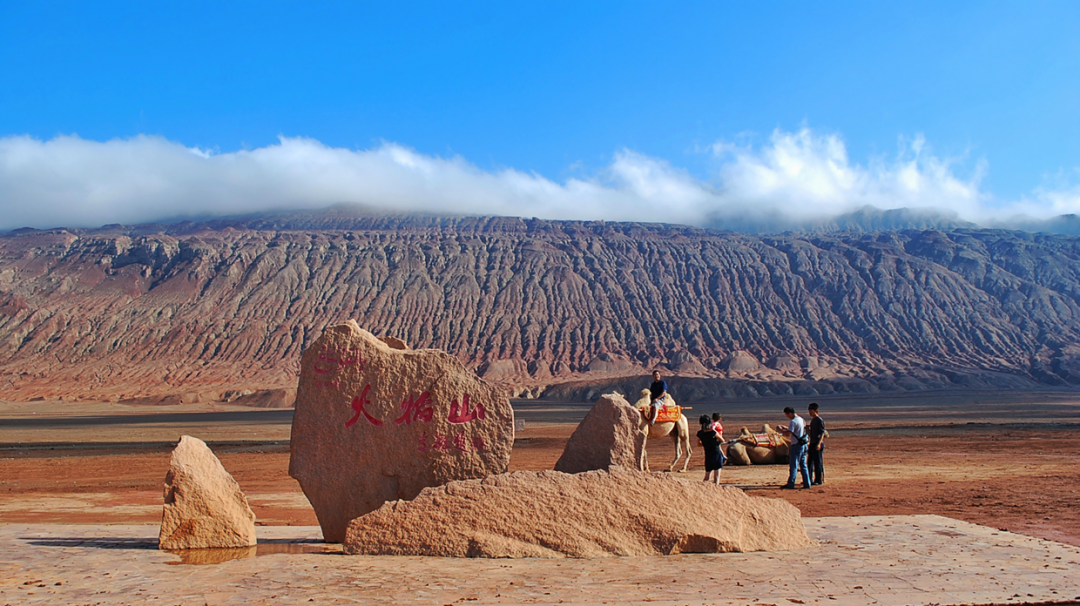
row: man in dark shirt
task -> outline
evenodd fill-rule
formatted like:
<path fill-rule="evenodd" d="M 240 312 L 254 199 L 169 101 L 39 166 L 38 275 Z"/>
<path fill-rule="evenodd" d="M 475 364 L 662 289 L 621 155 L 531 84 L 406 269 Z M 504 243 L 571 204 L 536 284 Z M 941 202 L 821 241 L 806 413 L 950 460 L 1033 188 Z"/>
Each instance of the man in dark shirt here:
<path fill-rule="evenodd" d="M 808 465 L 812 478 L 812 485 L 822 485 L 824 480 L 823 459 L 823 442 L 827 434 L 824 421 L 818 414 L 819 405 L 815 402 L 808 405 L 808 413 L 811 418 L 809 431 L 808 456 Z"/>
<path fill-rule="evenodd" d="M 661 379 L 661 375 L 658 370 L 654 370 L 652 374 L 653 381 L 650 387 L 650 412 L 649 425 L 654 424 L 658 414 L 662 399 L 667 395 L 667 383 Z"/>

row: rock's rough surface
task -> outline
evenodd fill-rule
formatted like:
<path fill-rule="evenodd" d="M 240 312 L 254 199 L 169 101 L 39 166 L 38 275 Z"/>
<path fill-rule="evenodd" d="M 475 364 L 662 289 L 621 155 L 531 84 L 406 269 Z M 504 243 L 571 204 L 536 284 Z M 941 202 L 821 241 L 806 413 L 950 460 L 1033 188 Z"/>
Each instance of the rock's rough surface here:
<path fill-rule="evenodd" d="M 746 496 L 741 490 L 702 482 L 687 481 L 616 467 L 610 469 L 570 475 L 558 472 L 517 472 L 427 489 L 411 502 L 397 501 L 350 522 L 344 548 L 349 554 L 410 555 L 457 557 L 563 557 L 638 556 L 699 552 L 786 550 L 812 546 L 797 509 L 783 500 Z"/>
<path fill-rule="evenodd" d="M 605 469 L 613 465 L 636 469 L 643 469 L 642 460 L 646 438 L 645 432 L 640 431 L 640 413 L 620 394 L 606 394 L 600 398 L 576 429 L 568 441 L 563 453 L 555 465 L 555 470 L 567 473 L 578 473 L 586 471 Z"/>
<path fill-rule="evenodd" d="M 380 507 L 384 502 L 415 497 L 422 489 L 459 479 L 479 478 L 506 471 L 514 438 L 513 413 L 505 393 L 469 372 L 457 359 L 441 351 L 396 349 L 349 321 L 330 328 L 303 353 L 291 439 L 290 475 L 297 479 L 316 512 L 326 541 L 342 542 L 348 521 Z"/>
<path fill-rule="evenodd" d="M 188 436 L 182 436 L 171 457 L 170 469 L 166 476 L 164 491 L 164 508 L 159 538 L 159 549 L 235 548 L 256 545 L 255 518 L 239 485 L 202 440 Z"/>
<path fill-rule="evenodd" d="M 383 336 L 378 338 L 388 346 L 393 349 L 404 350 L 408 350 L 409 348 L 407 344 L 402 340 L 398 338 L 391 336 Z"/>

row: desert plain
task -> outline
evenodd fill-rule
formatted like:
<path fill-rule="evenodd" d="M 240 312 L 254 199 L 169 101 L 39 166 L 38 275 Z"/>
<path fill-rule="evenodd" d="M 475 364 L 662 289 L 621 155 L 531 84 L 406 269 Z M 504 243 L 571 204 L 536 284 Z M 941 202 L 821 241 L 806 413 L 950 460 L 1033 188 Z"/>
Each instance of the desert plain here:
<path fill-rule="evenodd" d="M 243 579 L 255 578 L 240 560 L 259 554 L 312 563 L 324 558 L 350 563 L 348 591 L 280 593 L 325 603 L 386 599 L 424 604 L 423 596 L 448 604 L 459 596 L 466 601 L 619 603 L 622 589 L 581 591 L 582 577 L 566 578 L 562 593 L 498 593 L 500 583 L 554 581 L 551 561 L 525 560 L 504 564 L 514 569 L 513 577 L 468 572 L 469 581 L 445 581 L 434 595 L 412 581 L 398 587 L 356 571 L 357 565 L 373 574 L 397 560 L 417 569 L 440 569 L 439 558 L 356 559 L 320 542 L 316 518 L 297 482 L 287 475 L 292 409 L 261 409 L 218 403 L 154 406 L 113 403 L 42 401 L 0 404 L 0 529 L 30 552 L 0 557 L 0 603 L 24 603 L 33 591 L 41 603 L 75 603 L 74 579 L 44 579 L 59 572 L 56 558 L 72 557 L 89 569 L 110 569 L 128 550 L 151 559 L 140 566 L 207 562 L 203 558 L 156 552 L 154 539 L 162 508 L 162 486 L 171 449 L 181 434 L 205 439 L 243 488 L 262 528 L 258 549 L 218 557 L 198 574 L 226 575 L 231 565 Z M 807 490 L 779 490 L 787 475 L 787 466 L 727 467 L 721 482 L 744 489 L 749 495 L 786 499 L 800 509 L 811 533 L 828 550 L 845 543 L 827 532 L 879 531 L 864 542 L 889 541 L 920 554 L 918 535 L 950 544 L 922 551 L 924 559 L 949 548 L 963 550 L 976 531 L 1042 547 L 1013 546 L 1037 569 L 1080 570 L 1080 510 L 1075 506 L 1080 482 L 1080 397 L 1063 390 L 1028 393 L 942 392 L 866 397 L 816 397 L 832 436 L 826 441 L 826 484 Z M 763 558 L 778 567 L 767 575 L 708 565 L 711 578 L 680 574 L 662 584 L 683 587 L 682 593 L 660 591 L 647 601 L 726 603 L 720 599 L 685 592 L 712 584 L 759 587 L 745 596 L 747 604 L 763 596 L 804 595 L 784 604 L 843 598 L 843 603 L 1018 603 L 1075 600 L 1070 588 L 1047 585 L 1041 593 L 978 594 L 943 585 L 938 601 L 928 592 L 922 602 L 899 590 L 860 602 L 860 590 L 844 595 L 784 593 L 787 583 L 800 575 L 783 559 L 830 560 L 822 554 L 794 552 L 787 554 L 721 554 L 715 557 Z M 591 403 L 515 400 L 515 417 L 525 427 L 516 432 L 510 470 L 550 470 Z M 786 404 L 803 411 L 809 399 L 775 397 L 692 404 L 690 415 L 720 411 L 729 438 L 739 427 L 781 422 Z M 169 592 L 158 581 L 136 593 L 131 587 L 84 602 L 123 603 Z M 674 454 L 673 444 L 665 440 L 648 444 L 653 471 L 661 474 Z M 648 577 L 659 570 L 645 558 L 631 558 L 605 566 Z M 662 564 L 689 573 L 706 561 L 681 555 Z M 701 481 L 702 453 L 696 448 L 685 481 Z M 243 583 L 216 595 L 220 603 L 240 602 Z M 914 523 L 911 537 L 899 537 L 881 528 Z M 157 595 L 162 603 L 217 603 L 212 599 L 202 601 Z M 1010 564 L 999 571 L 1002 581 L 1025 571 Z M 558 565 L 588 571 L 601 565 L 568 561 Z M 262 564 L 287 574 L 292 564 Z M 987 546 L 1004 548 L 1005 539 L 991 538 Z M 968 583 L 978 586 L 986 579 L 973 573 Z M 491 592 L 480 591 L 475 584 L 492 583 Z M 857 520 L 888 520 L 860 527 Z M 662 499 L 642 507 L 664 508 Z M 910 562 L 912 554 L 887 556 Z M 491 563 L 446 565 L 496 567 Z M 1059 548 L 1066 555 L 1039 555 Z"/>

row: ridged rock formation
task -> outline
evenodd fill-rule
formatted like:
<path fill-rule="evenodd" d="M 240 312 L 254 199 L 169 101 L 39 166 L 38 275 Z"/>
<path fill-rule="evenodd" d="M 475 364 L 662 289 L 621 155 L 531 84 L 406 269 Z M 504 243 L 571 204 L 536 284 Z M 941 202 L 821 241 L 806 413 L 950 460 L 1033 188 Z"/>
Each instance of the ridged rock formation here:
<path fill-rule="evenodd" d="M 389 503 L 349 524 L 344 550 L 348 554 L 510 558 L 547 557 L 657 556 L 677 554 L 790 550 L 812 546 L 797 508 L 782 500 L 747 496 L 737 489 L 616 467 L 571 475 L 558 472 L 516 472 L 427 489 L 414 500 Z"/>
<path fill-rule="evenodd" d="M 398 338 L 414 347 L 447 350 L 488 379 L 536 396 L 549 386 L 582 379 L 610 391 L 612 381 L 661 365 L 681 375 L 674 395 L 682 402 L 697 397 L 681 391 L 690 377 L 720 380 L 696 386 L 701 397 L 746 389 L 756 393 L 853 391 L 950 387 L 1026 388 L 1080 383 L 1080 238 L 995 230 L 913 231 L 842 235 L 761 237 L 651 224 L 559 222 L 505 218 L 367 217 L 338 212 L 257 219 L 78 231 L 22 231 L 0 236 L 0 399 L 59 396 L 106 399 L 151 397 L 182 401 L 214 400 L 230 392 L 293 388 L 301 352 L 328 326 L 354 317 L 376 334 Z"/>

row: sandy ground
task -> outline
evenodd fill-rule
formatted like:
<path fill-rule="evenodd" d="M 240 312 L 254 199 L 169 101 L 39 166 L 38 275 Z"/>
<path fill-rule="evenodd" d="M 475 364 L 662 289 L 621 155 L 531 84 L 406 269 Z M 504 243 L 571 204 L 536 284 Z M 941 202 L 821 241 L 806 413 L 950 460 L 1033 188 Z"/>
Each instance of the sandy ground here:
<path fill-rule="evenodd" d="M 788 499 L 807 517 L 866 515 L 935 514 L 1080 546 L 1080 509 L 1077 493 L 1080 476 L 1080 398 L 1066 394 L 1035 394 L 1028 397 L 1012 395 L 818 400 L 833 435 L 826 444 L 826 485 L 809 490 L 779 491 L 787 473 L 786 466 L 730 467 L 723 472 L 722 482 L 744 488 L 750 494 Z M 116 404 L 36 402 L 0 404 L 0 523 L 131 524 L 160 522 L 162 485 L 172 444 L 184 432 L 207 440 L 246 492 L 261 525 L 315 525 L 317 520 L 296 482 L 287 476 L 290 411 L 261 411 L 207 404 L 160 407 L 135 407 Z M 561 405 L 532 402 L 518 405 L 527 427 L 517 435 L 510 469 L 550 470 L 587 405 Z M 783 400 L 720 404 L 728 429 L 779 421 Z M 675 455 L 671 442 L 652 442 L 650 458 L 655 469 Z M 702 473 L 702 454 L 696 449 L 686 479 L 696 481 Z M 707 411 L 696 405 L 694 415 Z"/>
<path fill-rule="evenodd" d="M 0 604 L 43 605 L 61 604 L 199 606 L 306 604 L 497 604 L 677 606 L 790 606 L 796 604 L 840 606 L 981 605 L 997 604 L 1062 605 L 1080 601 L 1080 549 L 937 516 L 858 516 L 838 518 L 804 518 L 804 526 L 817 545 L 793 551 L 579 559 L 538 558 L 510 559 L 373 556 L 342 556 L 339 546 L 320 544 L 318 527 L 258 527 L 259 546 L 245 550 L 196 550 L 178 553 L 158 551 L 156 525 L 0 524 Z"/>

